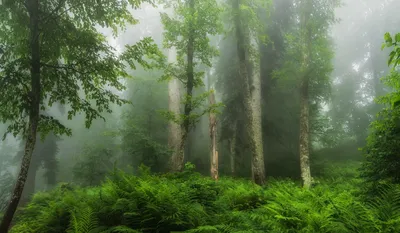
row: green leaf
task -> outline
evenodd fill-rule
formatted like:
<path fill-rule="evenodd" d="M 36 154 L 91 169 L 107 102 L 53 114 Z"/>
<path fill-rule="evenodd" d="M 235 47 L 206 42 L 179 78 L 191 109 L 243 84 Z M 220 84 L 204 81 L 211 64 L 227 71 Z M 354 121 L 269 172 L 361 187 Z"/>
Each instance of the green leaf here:
<path fill-rule="evenodd" d="M 390 32 L 389 34 L 388 32 L 384 34 L 384 39 L 386 43 L 392 43 L 393 41 L 392 42 L 392 38 L 390 34 Z"/>
<path fill-rule="evenodd" d="M 400 104 L 400 96 L 398 96 L 392 103 L 392 107 L 395 108 L 397 108 Z"/>
<path fill-rule="evenodd" d="M 397 33 L 395 36 L 395 42 L 398 43 L 400 42 L 400 33 Z"/>
<path fill-rule="evenodd" d="M 393 50 L 389 55 L 388 65 L 392 64 L 394 57 L 396 54 L 395 50 L 394 52 Z"/>

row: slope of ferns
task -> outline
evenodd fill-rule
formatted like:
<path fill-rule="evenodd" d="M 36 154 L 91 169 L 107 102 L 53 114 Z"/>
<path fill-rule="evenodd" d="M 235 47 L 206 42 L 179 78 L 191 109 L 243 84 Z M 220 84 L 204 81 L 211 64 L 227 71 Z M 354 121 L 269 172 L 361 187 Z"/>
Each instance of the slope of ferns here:
<path fill-rule="evenodd" d="M 355 179 L 342 178 L 323 180 L 310 190 L 304 190 L 292 181 L 271 181 L 267 187 L 261 188 L 248 181 L 224 178 L 216 182 L 191 171 L 173 175 L 155 176 L 144 172 L 139 176 L 132 176 L 116 170 L 100 187 L 80 188 L 65 184 L 50 192 L 36 194 L 32 202 L 24 209 L 20 211 L 11 232 L 15 233 L 25 232 L 57 233 L 68 232 L 75 233 L 98 232 L 109 233 L 118 232 L 147 233 L 154 232 L 165 233 L 172 232 L 215 233 L 222 232 L 231 233 L 260 232 L 285 233 L 306 232 L 337 233 L 358 232 L 362 233 L 375 232 L 400 232 L 400 187 L 392 185 L 381 185 L 373 199 L 362 202 L 357 188 L 361 182 Z"/>

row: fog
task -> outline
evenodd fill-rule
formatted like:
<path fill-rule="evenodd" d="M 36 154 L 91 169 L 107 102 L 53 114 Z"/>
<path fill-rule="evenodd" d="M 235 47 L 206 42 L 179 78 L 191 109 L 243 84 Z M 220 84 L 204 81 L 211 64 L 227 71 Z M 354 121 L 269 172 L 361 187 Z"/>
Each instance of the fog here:
<path fill-rule="evenodd" d="M 321 8 L 314 11 L 313 40 L 304 42 L 311 46 L 311 62 L 314 67 L 309 87 L 309 125 L 311 173 L 317 177 L 320 164 L 341 160 L 362 161 L 363 155 L 358 149 L 365 146 L 370 124 L 376 119 L 376 114 L 385 107 L 374 99 L 393 91 L 379 80 L 391 72 L 387 61 L 391 49 L 380 49 L 386 32 L 393 34 L 398 33 L 400 0 L 344 0 L 339 7 L 332 7 L 335 18 L 330 18 L 330 2 L 319 0 Z M 85 116 L 82 112 L 69 120 L 67 116 L 70 106 L 55 105 L 46 109 L 45 113 L 57 119 L 64 125 L 72 130 L 72 135 L 55 136 L 51 134 L 42 141 L 37 141 L 30 168 L 24 194 L 27 200 L 36 192 L 50 190 L 61 183 L 71 183 L 87 187 L 101 184 L 109 173 L 118 168 L 132 174 L 138 174 L 140 165 L 145 164 L 152 172 L 163 173 L 169 171 L 171 153 L 171 128 L 174 123 L 169 112 L 173 103 L 170 79 L 162 80 L 165 70 L 159 67 L 148 69 L 138 64 L 135 70 L 126 66 L 126 72 L 132 77 L 119 80 L 127 87 L 123 92 L 109 86 L 110 91 L 131 102 L 123 105 L 110 104 L 113 113 L 103 113 L 104 119 L 95 119 L 90 128 L 85 128 Z M 266 42 L 262 44 L 261 36 L 255 40 L 259 43 L 253 49 L 259 53 L 254 59 L 250 73 L 259 73 L 260 80 L 255 89 L 259 91 L 259 106 L 253 107 L 253 122 L 257 122 L 254 117 L 260 115 L 259 126 L 261 145 L 266 177 L 302 179 L 299 140 L 301 144 L 301 106 L 297 91 L 302 84 L 299 78 L 304 62 L 301 56 L 302 41 L 296 39 L 300 34 L 300 23 L 301 1 L 274 0 L 266 14 L 261 14 L 259 25 L 255 26 L 250 23 L 244 33 L 260 30 L 266 33 Z M 226 31 L 208 36 L 209 45 L 214 45 L 219 54 L 210 58 L 211 67 L 202 61 L 202 55 L 195 54 L 195 72 L 205 72 L 200 75 L 204 85 L 193 86 L 193 98 L 198 98 L 208 91 L 215 90 L 216 101 L 220 106 L 216 107 L 219 175 L 254 178 L 254 165 L 251 158 L 253 152 L 248 143 L 253 140 L 246 136 L 246 113 L 248 109 L 243 103 L 245 85 L 240 80 L 240 61 L 238 57 L 233 19 L 227 9 L 221 17 Z M 126 51 L 126 45 L 133 45 L 150 36 L 163 53 L 168 58 L 161 13 L 173 14 L 173 10 L 161 4 L 154 6 L 144 2 L 138 9 L 130 9 L 131 14 L 139 21 L 136 25 L 130 25 L 115 38 L 111 29 L 97 26 L 98 31 L 106 36 L 117 57 Z M 211 157 L 210 120 L 209 98 L 207 94 L 191 111 L 197 117 L 185 138 L 184 151 L 184 162 L 191 162 L 202 175 L 210 176 Z M 10 134 L 0 144 L 0 198 L 8 199 L 20 168 L 24 142 L 19 135 L 15 137 Z M 179 83 L 178 88 L 182 99 L 187 87 Z M 8 123 L 0 125 L 1 134 L 5 133 Z M 182 102 L 177 104 L 183 114 L 186 105 Z M 0 213 L 5 207 L 5 202 L 0 202 Z M 230 7 L 225 1 L 220 1 L 226 9 Z M 180 129 L 186 128 L 182 119 Z M 253 97 L 251 104 L 257 102 Z M 179 52 L 176 61 L 180 61 Z"/>

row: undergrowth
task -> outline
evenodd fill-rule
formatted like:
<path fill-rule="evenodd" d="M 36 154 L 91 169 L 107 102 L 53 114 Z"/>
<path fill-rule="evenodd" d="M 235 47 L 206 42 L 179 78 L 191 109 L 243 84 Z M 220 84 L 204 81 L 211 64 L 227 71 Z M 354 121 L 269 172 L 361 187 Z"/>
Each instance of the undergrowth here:
<path fill-rule="evenodd" d="M 143 168 L 140 176 L 133 176 L 116 170 L 100 187 L 80 188 L 65 183 L 50 192 L 36 194 L 30 204 L 24 209 L 20 211 L 11 232 L 16 233 L 60 233 L 64 232 L 77 233 L 95 232 L 112 233 L 122 232 L 149 233 L 185 232 L 198 233 L 216 233 L 220 232 L 233 233 L 257 232 L 286 233 L 305 232 L 337 233 L 356 232 L 364 233 L 381 232 L 400 232 L 400 190 L 398 186 L 382 185 L 374 198 L 362 202 L 359 189 L 360 181 L 355 178 L 349 179 L 336 177 L 322 179 L 310 190 L 301 189 L 295 182 L 287 180 L 271 180 L 266 187 L 260 187 L 246 180 L 223 178 L 216 182 L 208 178 L 188 170 L 182 173 L 158 176 L 150 174 Z"/>

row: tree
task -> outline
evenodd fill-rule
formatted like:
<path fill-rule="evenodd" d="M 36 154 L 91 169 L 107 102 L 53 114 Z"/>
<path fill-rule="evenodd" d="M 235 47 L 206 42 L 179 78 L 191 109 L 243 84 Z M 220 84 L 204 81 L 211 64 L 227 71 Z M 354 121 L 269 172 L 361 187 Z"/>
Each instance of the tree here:
<path fill-rule="evenodd" d="M 313 0 L 307 0 L 302 3 L 303 7 L 302 9 L 302 13 L 300 17 L 301 29 L 302 32 L 300 37 L 302 45 L 301 46 L 302 50 L 301 51 L 302 55 L 301 70 L 302 70 L 300 79 L 300 135 L 299 146 L 301 175 L 303 182 L 303 186 L 307 188 L 311 187 L 311 174 L 309 158 L 309 147 L 310 143 L 309 136 L 309 124 L 310 120 L 309 115 L 310 111 L 309 106 L 309 94 L 310 78 L 309 74 L 310 70 L 308 67 L 312 60 L 311 48 L 312 30 L 310 23 L 311 12 L 313 7 Z"/>
<path fill-rule="evenodd" d="M 251 165 L 252 171 L 252 177 L 255 183 L 262 185 L 265 183 L 265 170 L 262 135 L 261 106 L 261 80 L 257 65 L 260 64 L 258 60 L 254 60 L 254 57 L 259 58 L 259 55 L 253 56 L 251 52 L 255 43 L 263 43 L 264 41 L 257 26 L 254 28 L 253 24 L 258 25 L 258 21 L 254 21 L 254 18 L 247 19 L 244 17 L 245 13 L 252 15 L 252 9 L 246 5 L 242 5 L 242 1 L 238 0 L 232 0 L 232 5 L 237 44 L 237 53 L 239 60 L 239 73 L 241 77 L 241 82 L 243 89 L 243 103 L 245 115 L 245 121 L 246 135 L 248 138 L 248 146 L 252 155 L 252 161 Z"/>
<path fill-rule="evenodd" d="M 63 134 L 71 135 L 71 131 L 60 123 L 57 119 L 40 114 L 39 110 L 45 111 L 47 107 L 56 102 L 69 106 L 68 119 L 83 111 L 86 115 L 86 127 L 90 127 L 92 120 L 101 117 L 102 111 L 110 112 L 110 103 L 122 104 L 127 102 L 105 87 L 109 86 L 121 91 L 125 87 L 119 82 L 120 78 L 128 76 L 124 70 L 123 59 L 127 60 L 130 66 L 136 60 L 140 63 L 146 63 L 142 56 L 148 54 L 156 52 L 157 47 L 151 45 L 151 40 L 147 38 L 135 45 L 127 47 L 126 53 L 117 57 L 105 37 L 96 30 L 96 25 L 112 28 L 116 35 L 119 27 L 123 27 L 127 23 L 133 23 L 137 22 L 129 12 L 128 6 L 138 7 L 142 0 L 102 1 L 88 0 L 80 1 L 72 0 L 46 1 L 32 0 L 20 1 L 4 1 L 0 11 L 0 45 L 3 52 L 0 56 L 0 84 L 6 91 L 0 101 L 0 118 L 3 122 L 10 121 L 7 133 L 22 134 L 26 142 L 20 170 L 12 196 L 0 226 L 0 232 L 7 232 L 21 196 L 26 180 L 33 151 L 35 146 L 37 132 L 41 132 L 42 138 L 52 130 L 56 135 Z M 95 105 L 91 104 L 87 99 L 95 99 Z M 80 93 L 81 88 L 84 94 Z"/>
<path fill-rule="evenodd" d="M 186 1 L 171 1 L 167 2 L 167 6 L 172 6 L 176 15 L 172 17 L 165 13 L 161 15 L 163 24 L 165 28 L 165 33 L 164 44 L 167 49 L 176 48 L 177 60 L 176 64 L 169 64 L 166 69 L 166 74 L 164 79 L 176 78 L 183 83 L 186 90 L 183 100 L 184 109 L 183 114 L 177 115 L 173 112 L 169 112 L 169 119 L 180 124 L 181 130 L 181 138 L 178 153 L 174 153 L 171 157 L 171 171 L 182 171 L 184 163 L 184 151 L 188 135 L 191 127 L 195 125 L 201 116 L 210 111 L 214 111 L 217 106 L 215 104 L 198 115 L 192 111 L 202 105 L 208 94 L 207 92 L 195 98 L 193 95 L 193 88 L 204 85 L 202 79 L 205 72 L 198 71 L 199 65 L 211 66 L 211 58 L 217 56 L 217 51 L 214 47 L 210 45 L 208 35 L 216 35 L 221 32 L 222 26 L 219 20 L 221 9 L 215 0 L 188 0 Z"/>
<path fill-rule="evenodd" d="M 330 95 L 330 75 L 333 69 L 332 64 L 333 52 L 332 43 L 328 35 L 330 26 L 335 22 L 334 10 L 338 3 L 337 1 L 319 0 L 308 0 L 295 3 L 292 29 L 286 35 L 286 41 L 287 47 L 284 56 L 284 61 L 281 67 L 274 71 L 274 76 L 287 85 L 286 88 L 291 87 L 297 98 L 293 99 L 294 103 L 293 108 L 297 116 L 298 126 L 298 156 L 300 163 L 300 174 L 303 182 L 303 186 L 307 188 L 311 186 L 310 150 L 312 135 L 315 131 L 318 125 L 316 121 L 320 121 L 320 115 L 322 104 L 328 102 Z"/>

